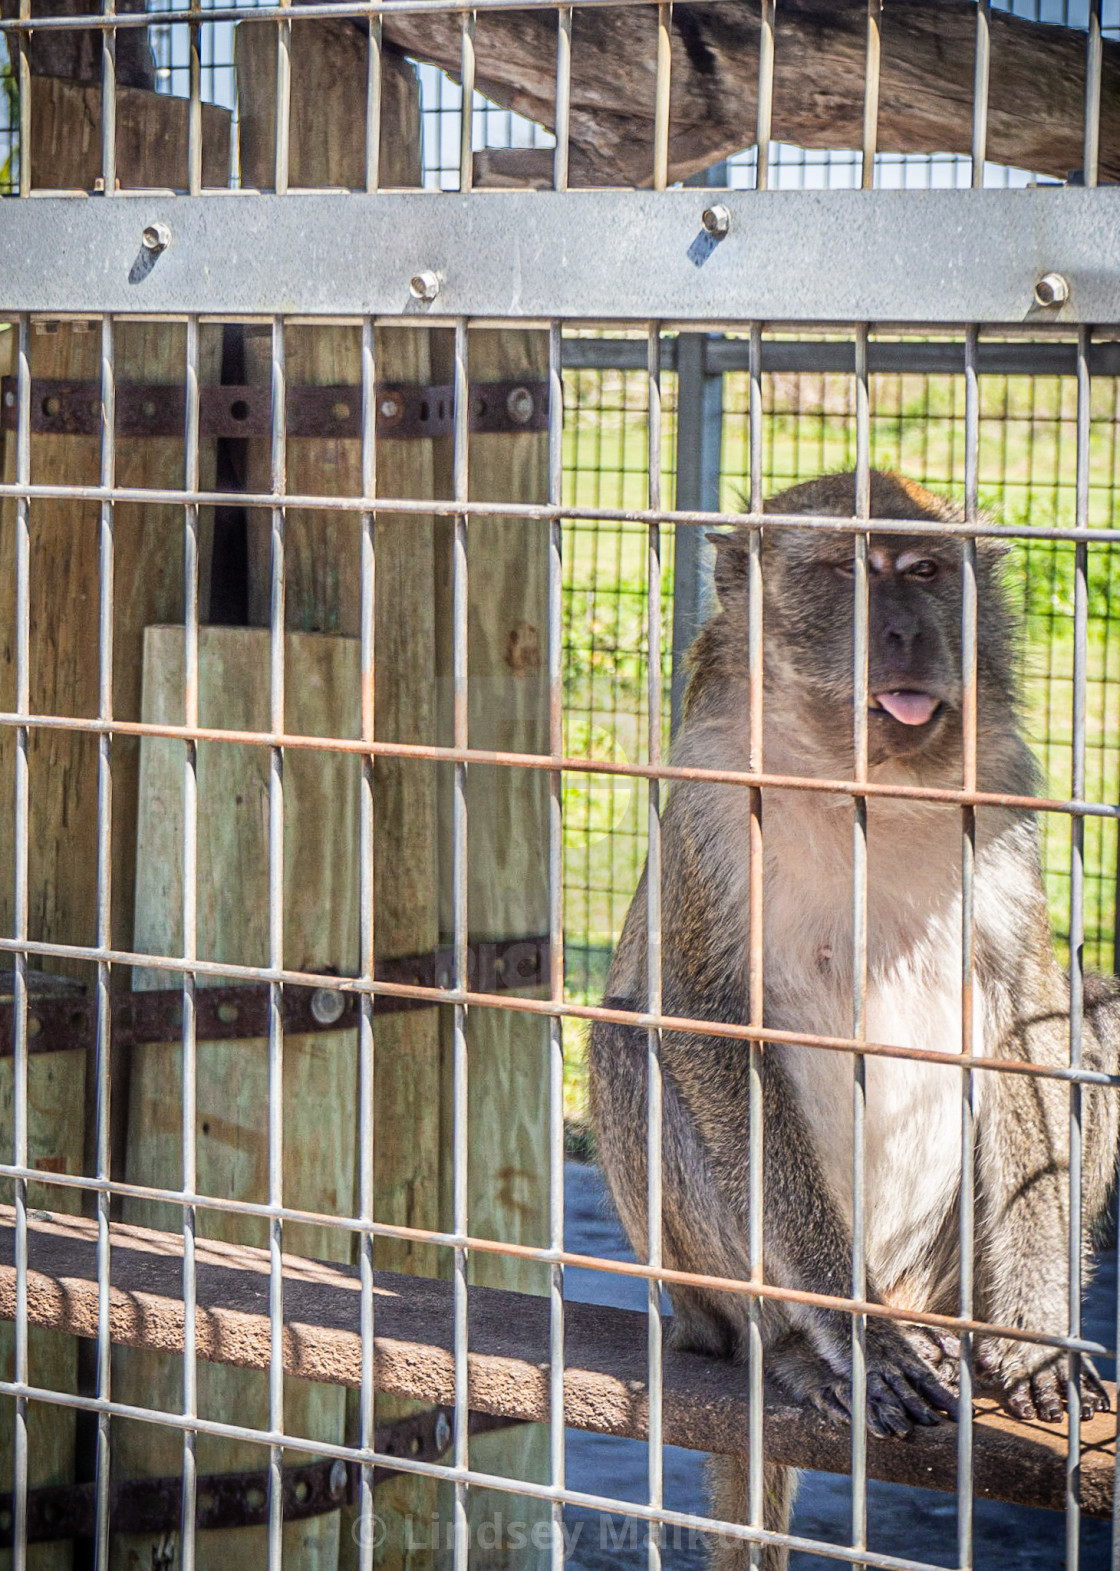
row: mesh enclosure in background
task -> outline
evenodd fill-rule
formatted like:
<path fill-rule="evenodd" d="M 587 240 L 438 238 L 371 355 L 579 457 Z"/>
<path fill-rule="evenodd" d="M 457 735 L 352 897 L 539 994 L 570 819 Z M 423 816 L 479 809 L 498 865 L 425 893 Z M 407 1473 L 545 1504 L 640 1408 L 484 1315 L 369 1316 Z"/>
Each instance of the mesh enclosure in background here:
<path fill-rule="evenodd" d="M 621 760 L 642 758 L 645 746 L 645 531 L 643 526 L 578 523 L 565 526 L 565 691 L 568 752 Z M 644 854 L 645 790 L 638 780 L 580 775 L 569 778 L 565 792 L 566 983 L 573 1000 L 593 1001 L 602 988 L 609 954 L 638 879 Z M 984 504 L 1008 523 L 1067 524 L 1074 514 L 1074 378 L 987 376 L 982 379 L 981 482 Z M 1073 547 L 1041 544 L 1013 549 L 1009 566 L 1024 614 L 1023 689 L 1029 733 L 1050 795 L 1065 795 L 1069 785 Z M 645 504 L 645 373 L 611 369 L 566 372 L 565 503 L 622 508 Z M 964 477 L 964 381 L 952 376 L 882 375 L 872 378 L 874 463 L 960 496 Z M 765 492 L 854 464 L 854 383 L 849 375 L 791 373 L 766 377 Z M 1118 634 L 1109 615 L 1114 549 L 1091 553 L 1088 786 L 1102 800 L 1117 800 L 1120 715 Z M 424 182 L 430 190 L 458 190 L 462 89 L 440 69 L 420 63 Z M 1086 824 L 1086 960 L 1112 970 L 1116 904 L 1116 827 L 1092 818 Z M 770 148 L 770 185 L 786 189 L 844 189 L 860 185 L 859 152 L 815 151 L 775 142 Z M 1094 378 L 1091 521 L 1113 521 L 1117 456 L 1117 381 Z M 735 509 L 747 484 L 747 377 L 737 371 L 725 377 L 720 506 Z M 880 188 L 968 187 L 972 162 L 961 156 L 879 153 L 874 182 Z M 237 111 L 233 23 L 220 20 L 201 27 L 202 98 Z M 552 147 L 552 133 L 476 93 L 473 124 L 475 148 Z M 150 31 L 158 90 L 179 96 L 189 94 L 188 28 L 158 22 L 158 4 Z M 1064 944 L 1068 930 L 1069 824 L 1050 815 L 1044 821 L 1046 875 L 1056 936 Z M 18 179 L 18 93 L 0 41 L 0 193 Z M 1037 21 L 1085 27 L 1089 0 L 1013 0 L 1000 8 Z M 674 495 L 676 380 L 665 377 L 665 475 L 667 506 Z M 713 176 L 733 188 L 751 188 L 756 180 L 753 147 L 728 160 Z M 1025 186 L 1039 179 L 1030 172 L 988 163 L 983 178 L 987 187 Z M 673 587 L 672 529 L 663 530 L 665 623 L 671 626 Z M 1120 0 L 1103 0 L 1102 35 L 1120 38 Z M 665 649 L 666 707 L 672 655 Z"/>
<path fill-rule="evenodd" d="M 988 375 L 981 378 L 980 481 L 982 503 L 1001 523 L 1038 526 L 1069 525 L 1075 506 L 1075 385 L 1073 377 Z M 1028 736 L 1041 766 L 1043 795 L 1064 798 L 1070 789 L 1072 723 L 1073 547 L 1057 542 L 1013 546 L 1006 566 L 1023 616 L 1022 691 Z M 877 468 L 896 470 L 941 493 L 964 497 L 964 377 L 880 374 L 871 381 L 872 463 Z M 764 377 L 766 494 L 831 470 L 851 468 L 855 462 L 855 388 L 850 375 L 805 373 Z M 1118 568 L 1112 545 L 1090 551 L 1087 770 L 1089 788 L 1099 800 L 1115 801 L 1120 787 L 1120 644 L 1110 602 Z M 1086 824 L 1086 961 L 1095 968 L 1113 969 L 1117 845 L 1115 821 Z M 1116 520 L 1118 379 L 1098 376 L 1093 383 L 1090 521 L 1107 527 Z M 748 377 L 730 372 L 725 378 L 721 507 L 734 508 L 749 483 L 747 452 Z M 1062 943 L 1068 936 L 1070 843 L 1068 823 L 1044 815 L 1044 861 L 1054 932 Z"/>

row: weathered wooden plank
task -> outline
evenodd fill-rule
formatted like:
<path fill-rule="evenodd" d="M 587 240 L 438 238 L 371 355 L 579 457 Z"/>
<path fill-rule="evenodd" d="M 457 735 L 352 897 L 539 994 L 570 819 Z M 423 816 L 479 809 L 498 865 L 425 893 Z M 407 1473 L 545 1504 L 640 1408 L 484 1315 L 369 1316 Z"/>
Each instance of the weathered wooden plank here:
<path fill-rule="evenodd" d="M 580 9 L 573 24 L 571 122 L 573 184 L 652 184 L 655 35 L 655 7 Z M 1085 33 L 992 10 L 988 158 L 1062 179 L 1083 163 Z M 910 0 L 883 13 L 878 143 L 881 152 L 969 154 L 976 7 L 964 0 Z M 674 8 L 669 180 L 679 180 L 753 144 L 757 117 L 759 4 L 681 4 Z M 773 137 L 810 148 L 845 149 L 861 147 L 867 6 L 860 0 L 800 0 L 776 8 Z M 479 15 L 477 30 L 477 85 L 489 98 L 551 129 L 554 125 L 556 22 L 553 13 L 523 10 Z M 384 18 L 385 38 L 456 77 L 461 64 L 458 15 L 391 13 Z M 1102 181 L 1120 179 L 1120 44 L 1105 41 L 1101 105 L 1100 168 Z"/>
<path fill-rule="evenodd" d="M 99 508 L 94 504 L 39 499 L 31 503 L 31 710 L 80 717 L 98 713 Z M 96 937 L 97 740 L 60 731 L 30 733 L 30 931 L 33 939 L 90 944 Z M 180 508 L 120 504 L 115 511 L 114 713 L 120 718 L 140 718 L 141 634 L 146 623 L 182 615 L 183 522 Z M 91 185 L 99 168 L 99 86 L 37 77 L 32 84 L 32 161 L 34 182 L 43 188 Z M 52 1064 L 30 1067 L 32 1160 L 47 1169 L 80 1172 L 92 1131 L 92 1083 L 84 1053 L 51 1054 Z M 162 95 L 129 88 L 120 93 L 119 173 L 123 184 L 164 184 L 177 157 L 186 168 L 186 121 L 182 106 Z M 119 947 L 131 947 L 135 862 L 138 749 L 135 740 L 117 737 L 113 747 L 112 937 Z M 116 327 L 115 366 L 118 381 L 183 382 L 186 336 L 182 325 L 127 323 Z M 99 324 L 37 324 L 31 339 L 31 378 L 96 379 L 100 374 Z M 88 485 L 99 480 L 98 438 L 38 435 L 31 442 L 31 479 Z M 183 439 L 120 438 L 115 473 L 121 485 L 162 486 L 183 483 Z M 0 502 L 0 704 L 15 707 L 14 594 L 15 504 Z M 39 1442 L 32 1452 L 32 1482 L 59 1481 L 57 1459 L 68 1453 L 73 1477 L 74 1419 L 70 1412 L 41 1410 L 35 1416 Z M 78 1353 L 73 1343 L 35 1338 L 31 1355 L 45 1383 L 76 1390 Z M 11 813 L 4 813 L 0 833 L 0 929 L 13 932 L 14 848 Z M 204 162 L 224 184 L 229 157 L 229 112 L 214 109 L 204 120 Z M 12 803 L 14 733 L 0 731 L 0 801 Z M 0 1066 L 0 1141 L 11 1148 L 11 1064 Z M 70 1564 L 70 1545 L 37 1545 L 30 1553 L 40 1571 Z M 0 1404 L 0 1472 L 10 1471 L 11 1403 Z M 49 960 L 43 969 L 91 979 L 91 965 Z M 216 339 L 203 341 L 203 379 L 216 380 Z M 213 483 L 213 443 L 200 452 L 202 485 Z M 3 458 L 4 479 L 16 478 L 15 441 L 6 440 Z M 77 1190 L 51 1192 L 61 1210 L 83 1204 Z M 0 1360 L 11 1359 L 10 1335 L 0 1335 Z M 126 1064 L 115 1065 L 114 1085 L 124 1086 Z M 128 985 L 127 970 L 114 975 L 114 985 Z M 10 356 L 14 330 L 4 335 Z"/>
<path fill-rule="evenodd" d="M 438 1227 L 441 1131 L 439 1022 L 434 1011 L 379 1020 L 375 1048 L 375 1215 L 386 1221 Z M 434 525 L 427 518 L 380 515 L 376 521 L 375 727 L 378 737 L 405 742 L 429 742 L 435 737 Z M 378 955 L 429 952 L 439 943 L 435 771 L 427 765 L 379 758 L 374 773 L 374 931 Z M 365 186 L 364 118 L 353 107 L 365 101 L 367 46 L 365 31 L 344 22 L 296 24 L 292 28 L 290 180 L 301 187 Z M 361 633 L 360 519 L 355 515 L 290 509 L 286 529 L 286 610 L 289 627 Z M 241 27 L 236 34 L 243 179 L 267 187 L 273 182 L 276 33 L 272 28 Z M 383 61 L 380 181 L 385 187 L 421 184 L 419 92 L 415 69 L 389 50 Z M 290 327 L 285 337 L 289 383 L 361 385 L 361 339 L 357 329 Z M 357 440 L 293 439 L 287 447 L 289 489 L 307 493 L 362 494 L 361 452 Z M 436 1503 L 435 1485 L 404 1474 L 381 1487 L 378 1510 L 387 1534 L 378 1559 L 385 1571 L 420 1571 L 421 1562 L 404 1548 L 404 1524 L 410 1516 L 427 1521 Z M 377 454 L 377 491 L 421 499 L 434 494 L 431 442 L 381 442 Z M 395 329 L 375 333 L 377 376 L 384 381 L 422 384 L 431 380 L 429 333 Z M 268 519 L 260 514 L 250 517 L 250 621 L 267 623 L 270 587 Z M 394 1269 L 434 1274 L 442 1268 L 437 1250 L 382 1239 L 376 1245 L 378 1263 Z M 340 1571 L 357 1566 L 354 1507 L 343 1511 L 339 1539 Z M 268 340 L 249 339 L 249 375 L 266 385 L 269 377 Z M 269 482 L 268 444 L 250 443 L 250 485 Z M 341 1138 L 355 1143 L 359 1135 L 352 1104 L 332 1110 Z M 377 1420 L 386 1423 L 408 1410 L 394 1396 L 378 1395 Z M 359 1412 L 351 1400 L 348 1423 L 356 1433 Z"/>
<path fill-rule="evenodd" d="M 353 974 L 357 959 L 357 825 L 359 764 L 357 758 L 307 752 L 286 759 L 284 773 L 284 951 L 291 966 Z M 198 954 L 243 964 L 267 964 L 269 950 L 268 749 L 203 744 L 198 757 Z M 353 1031 L 285 1038 L 283 1098 L 285 1200 L 300 1209 L 346 1214 L 354 1182 L 354 1143 L 329 1129 L 332 1110 L 352 1110 L 357 1089 Z M 260 1041 L 199 1043 L 196 1154 L 199 1188 L 218 1197 L 268 1200 L 268 1043 Z M 182 745 L 146 738 L 142 747 L 136 924 L 136 947 L 154 954 L 182 954 Z M 293 633 L 286 641 L 286 715 L 292 730 L 327 736 L 356 736 L 360 717 L 359 648 L 354 640 Z M 181 1049 L 153 1045 L 135 1050 L 130 1080 L 128 1180 L 175 1189 L 181 1182 Z M 199 636 L 199 711 L 201 724 L 250 730 L 266 728 L 269 714 L 269 635 L 258 628 L 206 627 Z M 182 723 L 184 680 L 182 627 L 150 627 L 145 634 L 144 719 Z M 268 1427 L 268 1382 L 259 1375 L 212 1367 L 199 1377 L 201 1414 Z M 179 1362 L 145 1351 L 120 1355 L 113 1383 L 123 1399 L 174 1410 L 181 1404 L 182 1372 Z M 124 1478 L 175 1473 L 181 1462 L 181 1438 L 176 1432 L 122 1423 L 114 1437 L 114 1460 Z M 286 1420 L 314 1439 L 338 1439 L 342 1432 L 344 1395 L 293 1380 L 284 1391 Z M 285 1553 L 301 1566 L 333 1568 L 337 1559 L 338 1517 L 325 1517 L 285 1527 Z M 266 1553 L 266 1530 L 250 1528 L 210 1532 L 200 1542 L 198 1565 L 217 1568 Z M 262 1466 L 260 1449 L 201 1437 L 198 1443 L 199 1469 L 215 1472 Z M 267 1227 L 253 1218 L 203 1211 L 198 1231 L 240 1243 L 265 1243 Z M 347 1259 L 351 1241 L 345 1233 L 292 1224 L 286 1231 L 293 1249 Z M 172 1228 L 182 1225 L 176 1207 L 130 1200 L 127 1219 Z M 149 1540 L 118 1540 L 117 1554 L 137 1551 L 144 1564 L 152 1557 Z M 137 973 L 137 986 L 174 985 L 166 972 Z"/>
<path fill-rule="evenodd" d="M 646 1318 L 643 1313 L 569 1302 L 566 1314 L 565 1417 L 570 1426 L 644 1440 L 647 1420 Z M 537 1296 L 473 1286 L 469 1293 L 470 1401 L 472 1408 L 538 1422 L 547 1416 L 549 1396 L 548 1303 Z M 444 1281 L 378 1272 L 375 1279 L 377 1364 L 384 1388 L 430 1403 L 450 1402 L 454 1373 L 452 1287 Z M 355 1267 L 285 1257 L 286 1369 L 302 1378 L 354 1386 L 360 1382 L 359 1288 Z M 199 1243 L 197 1338 L 200 1357 L 265 1369 L 269 1356 L 267 1252 L 210 1241 Z M 116 1341 L 174 1352 L 182 1347 L 181 1237 L 122 1225 L 112 1229 L 111 1333 Z M 1054 1510 L 1064 1509 L 1066 1424 L 1023 1423 L 985 1396 L 976 1403 L 975 1482 L 978 1496 Z M 33 1323 L 81 1337 L 95 1336 L 97 1323 L 95 1224 L 85 1218 L 36 1214 L 30 1225 L 29 1314 Z M 735 1452 L 747 1433 L 748 1381 L 745 1367 L 667 1348 L 664 1357 L 664 1441 L 700 1451 Z M 798 1467 L 846 1474 L 850 1465 L 849 1432 L 768 1390 L 764 1446 L 775 1461 Z M 915 1432 L 907 1442 L 868 1439 L 868 1472 L 873 1478 L 948 1491 L 955 1490 L 957 1426 L 948 1423 Z M 1081 1501 L 1085 1514 L 1106 1519 L 1111 1514 L 1114 1471 L 1115 1415 L 1105 1412 L 1082 1424 Z M 14 1315 L 13 1225 L 11 1208 L 0 1208 L 0 1317 Z"/>
<path fill-rule="evenodd" d="M 32 79 L 32 181 L 34 189 L 93 189 L 101 174 L 101 81 L 78 82 L 56 77 L 35 75 Z M 188 100 L 118 84 L 116 104 L 117 125 L 116 148 L 119 187 L 124 188 L 152 185 L 187 186 Z M 202 179 L 205 186 L 225 187 L 229 178 L 230 142 L 230 113 L 225 109 L 205 102 L 202 106 Z M 118 47 L 128 31 L 118 34 Z"/>

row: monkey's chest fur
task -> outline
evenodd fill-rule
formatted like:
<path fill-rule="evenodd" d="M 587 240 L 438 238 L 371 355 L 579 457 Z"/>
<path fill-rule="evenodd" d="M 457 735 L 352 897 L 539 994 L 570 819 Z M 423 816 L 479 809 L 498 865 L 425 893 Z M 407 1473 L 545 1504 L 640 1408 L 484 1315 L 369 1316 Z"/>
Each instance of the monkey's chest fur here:
<path fill-rule="evenodd" d="M 959 894 L 959 830 L 949 815 L 887 808 L 870 814 L 868 835 L 867 974 L 864 1035 L 871 1043 L 959 1054 L 962 1040 L 961 909 Z M 782 803 L 769 819 L 764 905 L 766 936 L 766 1025 L 829 1036 L 850 1036 L 853 1026 L 852 820 L 850 811 L 830 810 L 802 799 Z M 954 1204 L 960 1177 L 961 1077 L 951 1066 L 870 1056 L 867 1063 L 864 1155 L 867 1262 L 874 1279 L 885 1293 L 927 1268 L 935 1241 Z M 779 1048 L 830 1189 L 847 1220 L 852 1220 L 853 1164 L 853 1059 L 847 1054 L 787 1046 Z M 984 1052 L 984 995 L 977 980 L 973 1007 L 973 1051 Z"/>
<path fill-rule="evenodd" d="M 885 1292 L 912 1275 L 926 1260 L 955 1199 L 960 1176 L 960 1075 L 949 1067 L 910 1060 L 869 1057 L 866 1061 L 866 1098 L 864 1150 L 867 1260 L 874 1279 Z M 961 1037 L 959 954 L 946 942 L 938 951 L 931 946 L 870 973 L 866 1003 L 865 1032 L 867 1040 L 897 1046 L 958 1053 Z M 780 1049 L 828 1184 L 848 1222 L 852 1220 L 853 1158 L 853 1060 L 845 1054 L 787 1046 Z M 820 988 L 767 1013 L 769 1025 L 827 1035 L 848 1035 L 851 1030 L 851 1000 L 847 988 Z M 974 1034 L 977 1050 L 982 1051 L 982 1007 L 977 1007 Z"/>

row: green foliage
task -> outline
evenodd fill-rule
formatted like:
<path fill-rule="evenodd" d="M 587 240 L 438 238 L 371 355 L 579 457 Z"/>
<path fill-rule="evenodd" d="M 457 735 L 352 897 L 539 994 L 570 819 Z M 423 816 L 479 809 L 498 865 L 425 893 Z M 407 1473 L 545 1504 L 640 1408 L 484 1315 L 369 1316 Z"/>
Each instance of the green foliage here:
<path fill-rule="evenodd" d="M 10 190 L 14 182 L 14 168 L 17 155 L 17 144 L 15 130 L 19 121 L 19 96 L 17 83 L 10 61 L 6 59 L 0 62 L 0 103 L 4 106 L 0 112 L 0 127 L 10 128 L 10 150 L 0 169 L 0 190 Z"/>

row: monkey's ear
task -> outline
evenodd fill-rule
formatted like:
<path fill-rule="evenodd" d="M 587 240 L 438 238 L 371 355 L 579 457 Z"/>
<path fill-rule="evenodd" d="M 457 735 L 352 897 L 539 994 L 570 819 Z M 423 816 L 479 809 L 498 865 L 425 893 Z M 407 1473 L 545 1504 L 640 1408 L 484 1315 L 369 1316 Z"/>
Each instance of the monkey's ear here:
<path fill-rule="evenodd" d="M 987 536 L 979 536 L 976 541 L 978 552 L 981 556 L 996 564 L 1000 564 L 1010 553 L 1013 542 L 1003 537 Z"/>
<path fill-rule="evenodd" d="M 715 546 L 716 554 L 714 569 L 715 584 L 720 603 L 726 607 L 734 596 L 743 589 L 747 581 L 749 555 L 746 534 L 742 531 L 736 530 L 731 532 L 713 531 L 707 532 L 707 539 Z"/>

